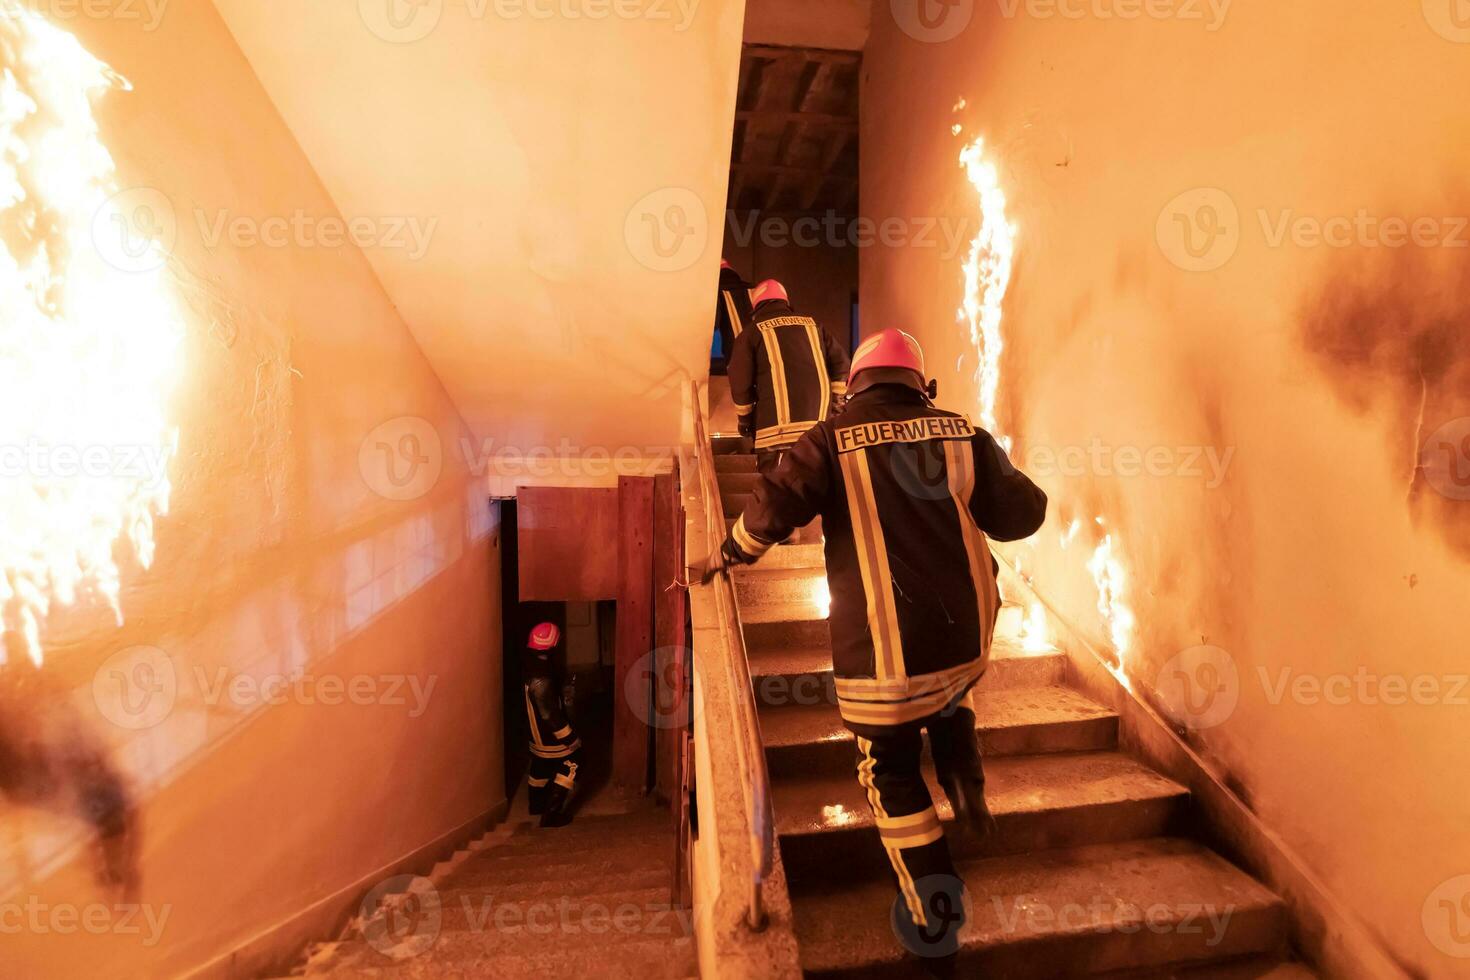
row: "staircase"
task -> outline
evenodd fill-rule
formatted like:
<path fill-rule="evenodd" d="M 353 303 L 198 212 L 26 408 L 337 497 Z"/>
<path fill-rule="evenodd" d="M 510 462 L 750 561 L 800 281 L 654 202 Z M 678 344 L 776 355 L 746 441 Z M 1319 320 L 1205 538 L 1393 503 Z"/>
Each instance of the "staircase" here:
<path fill-rule="evenodd" d="M 975 708 L 986 760 L 987 794 L 1000 831 L 979 851 L 952 846 L 972 898 L 971 920 L 963 937 L 960 976 L 1011 977 L 1088 975 L 1299 980 L 1313 974 L 1284 960 L 1287 923 L 1283 904 L 1275 894 L 1190 837 L 1189 791 L 1118 750 L 1118 717 L 1067 686 L 1064 654 L 1026 655 L 1014 640 L 1020 609 L 1003 610 L 992 664 L 975 692 Z M 846 977 L 925 975 L 900 946 L 888 920 L 895 893 L 868 805 L 854 777 L 855 748 L 836 707 L 826 613 L 817 592 L 826 575 L 819 529 L 807 528 L 791 543 L 773 549 L 759 565 L 736 572 L 736 584 L 772 783 L 777 829 L 793 904 L 802 965 L 808 975 Z M 728 520 L 741 512 L 757 480 L 754 457 L 739 454 L 739 441 L 715 440 L 715 463 Z M 953 817 L 930 773 L 931 789 L 945 823 Z"/>
<path fill-rule="evenodd" d="M 350 926 L 346 940 L 317 946 L 296 976 L 401 978 L 405 980 L 484 980 L 511 977 L 597 976 L 621 980 L 685 980 L 699 975 L 691 913 L 670 909 L 672 837 L 668 812 L 661 809 L 614 816 L 581 816 L 569 827 L 542 830 L 525 821 L 502 826 L 439 866 L 427 878 L 392 880 L 397 892 Z"/>

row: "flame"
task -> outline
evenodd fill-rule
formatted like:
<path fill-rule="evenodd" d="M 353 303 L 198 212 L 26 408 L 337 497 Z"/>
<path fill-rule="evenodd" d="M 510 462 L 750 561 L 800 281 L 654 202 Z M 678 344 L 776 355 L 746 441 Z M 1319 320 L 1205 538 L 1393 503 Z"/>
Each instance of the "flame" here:
<path fill-rule="evenodd" d="M 1110 532 L 1097 547 L 1088 565 L 1099 594 L 1098 609 L 1108 626 L 1114 648 L 1121 661 L 1130 649 L 1135 617 L 1126 600 L 1128 576 L 1123 564 L 1115 554 L 1113 537 Z"/>
<path fill-rule="evenodd" d="M 1017 231 L 1006 215 L 1006 200 L 995 165 L 984 157 L 984 137 L 978 137 L 961 151 L 959 160 L 979 198 L 982 222 L 964 265 L 964 300 L 958 312 L 958 320 L 969 325 L 971 341 L 980 353 L 980 362 L 976 373 L 980 400 L 979 421 L 1009 451 L 1009 440 L 998 433 L 996 411 L 1001 374 L 1000 363 L 1004 345 L 1002 330 L 1002 304 L 1010 284 Z"/>
<path fill-rule="evenodd" d="M 1052 651 L 1054 647 L 1050 639 L 1049 625 L 1044 607 L 1038 602 L 1032 602 L 1028 610 L 1027 616 L 1022 628 L 1021 639 L 1023 650 L 1027 652 L 1038 653 Z"/>
<path fill-rule="evenodd" d="M 826 619 L 830 617 L 831 599 L 830 588 L 827 578 L 823 575 L 814 579 L 811 589 L 811 601 L 822 613 L 821 618 Z"/>
<path fill-rule="evenodd" d="M 129 272 L 109 263 L 93 237 L 93 227 L 120 228 L 112 159 L 100 140 L 90 100 L 107 89 L 127 84 L 65 32 L 16 4 L 0 5 L 0 332 L 0 633 L 18 633 L 32 661 L 42 661 L 41 627 L 56 603 L 69 607 L 84 598 L 105 601 L 121 624 L 119 551 L 128 549 L 144 568 L 154 560 L 153 518 L 166 513 L 171 492 L 166 468 L 178 441 L 166 418 L 166 405 L 179 364 L 183 325 L 164 281 L 162 254 L 151 272 Z"/>

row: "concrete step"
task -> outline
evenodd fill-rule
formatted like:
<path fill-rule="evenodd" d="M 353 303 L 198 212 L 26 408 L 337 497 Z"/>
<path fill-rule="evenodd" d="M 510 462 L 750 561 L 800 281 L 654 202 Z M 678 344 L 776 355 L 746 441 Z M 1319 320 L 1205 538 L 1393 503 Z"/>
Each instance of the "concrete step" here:
<path fill-rule="evenodd" d="M 672 841 L 666 848 L 622 848 L 613 839 L 601 850 L 560 855 L 543 853 L 519 854 L 513 851 L 498 855 L 492 853 L 479 856 L 456 870 L 448 880 L 455 887 L 468 887 L 535 879 L 551 879 L 583 882 L 618 876 L 649 867 L 667 867 L 672 857 Z"/>
<path fill-rule="evenodd" d="M 740 603 L 740 616 L 742 623 L 747 626 L 774 623 L 795 623 L 817 621 L 826 622 L 829 610 L 825 604 L 820 604 L 811 596 L 788 601 L 748 604 Z"/>
<path fill-rule="evenodd" d="M 1104 980 L 1317 980 L 1317 973 L 1300 963 L 1287 961 L 1277 956 L 1249 956 L 1216 963 L 1136 970 L 1114 971 L 1101 975 Z"/>
<path fill-rule="evenodd" d="M 794 602 L 810 602 L 813 595 L 827 595 L 827 580 L 825 568 L 768 566 L 764 562 L 738 570 L 734 577 L 740 608 L 786 604 Z"/>
<path fill-rule="evenodd" d="M 1118 717 L 1070 688 L 1053 686 L 977 691 L 973 696 L 978 732 L 985 758 L 1105 750 L 1116 746 Z M 780 701 L 764 678 L 755 688 L 761 701 L 760 719 L 772 778 L 795 777 L 818 771 L 851 768 L 855 758 L 854 738 L 843 723 L 830 688 L 797 685 L 784 691 L 785 701 Z"/>
<path fill-rule="evenodd" d="M 735 453 L 723 453 L 717 448 L 712 458 L 717 476 L 732 473 L 739 473 L 744 474 L 757 473 L 756 458 L 753 454 Z"/>
<path fill-rule="evenodd" d="M 364 942 L 341 943 L 331 958 L 308 971 L 307 975 L 340 978 L 389 977 L 411 980 L 487 980 L 494 978 L 599 976 L 619 980 L 681 980 L 699 975 L 695 939 L 664 934 L 680 916 L 670 913 L 622 923 L 627 932 L 612 923 L 574 921 L 570 927 L 562 927 L 554 905 L 546 919 L 547 927 L 524 924 L 512 932 L 492 928 L 482 931 L 443 931 L 420 953 L 397 960 Z M 412 944 L 399 949 L 412 950 L 419 947 Z"/>
<path fill-rule="evenodd" d="M 971 900 L 970 920 L 963 933 L 958 975 L 1015 978 L 1050 978 L 1093 975 L 1120 970 L 1150 970 L 1282 951 L 1286 941 L 1286 916 L 1277 896 L 1206 848 L 1189 841 L 1164 838 L 960 862 Z M 907 959 L 889 924 L 894 891 L 888 880 L 876 880 L 863 886 L 795 896 L 795 918 L 803 965 L 809 975 L 889 978 L 922 975 L 913 959 Z"/>
<path fill-rule="evenodd" d="M 832 665 L 828 625 L 825 619 L 795 622 L 747 623 L 743 629 L 751 671 L 757 682 L 757 695 L 762 691 L 761 679 L 768 677 L 782 678 L 781 683 L 770 686 L 773 695 L 779 697 L 795 688 L 810 690 L 809 677 L 816 677 L 824 688 L 830 688 Z M 1065 684 L 1067 660 L 1061 652 L 1030 653 L 1013 641 L 1000 640 L 993 645 L 990 665 L 976 687 L 977 691 L 1058 686 Z"/>
<path fill-rule="evenodd" d="M 440 890 L 441 927 L 443 931 L 511 931 L 538 927 L 545 921 L 547 926 L 559 928 L 565 920 L 578 925 L 595 926 L 597 919 L 620 920 L 631 931 L 636 921 L 666 926 L 672 938 L 693 935 L 693 925 L 688 911 L 676 914 L 669 910 L 669 883 L 634 889 L 623 888 L 620 880 L 608 880 L 600 887 L 594 884 L 574 891 L 563 888 L 559 894 L 507 897 L 496 887 Z M 667 917 L 667 923 L 656 922 L 659 917 Z"/>
<path fill-rule="evenodd" d="M 717 477 L 722 497 L 737 494 L 750 494 L 762 476 L 756 471 L 746 472 L 727 472 L 719 473 Z"/>
<path fill-rule="evenodd" d="M 569 894 L 573 885 L 595 891 L 607 886 L 608 882 L 596 876 L 565 878 L 538 878 L 529 876 L 490 883 L 467 883 L 452 876 L 438 887 L 445 905 L 461 896 L 493 895 L 497 901 L 515 902 L 532 901 L 556 901 Z M 661 891 L 666 901 L 674 875 L 665 861 L 621 873 L 614 881 L 614 887 L 630 892 L 648 889 Z"/>
<path fill-rule="evenodd" d="M 995 855 L 1147 838 L 1175 832 L 1188 800 L 1187 789 L 1119 752 L 1094 752 L 993 758 L 986 763 L 987 801 L 998 822 L 998 834 L 981 845 L 951 834 L 950 845 L 957 856 Z M 887 876 L 887 865 L 866 797 L 849 766 L 841 770 L 773 780 L 773 800 L 787 874 L 794 888 L 832 889 L 840 884 Z M 942 821 L 950 824 L 954 815 L 928 766 L 925 774 Z"/>
<path fill-rule="evenodd" d="M 718 456 L 733 457 L 748 457 L 753 461 L 755 457 L 748 452 L 749 444 L 744 438 L 737 436 L 716 436 L 711 439 L 712 451 Z"/>
<path fill-rule="evenodd" d="M 764 574 L 780 570 L 790 570 L 803 569 L 825 574 L 824 544 L 818 542 L 813 543 L 782 545 L 771 549 L 756 565 L 744 567 L 736 571 L 737 578 L 743 576 Z"/>

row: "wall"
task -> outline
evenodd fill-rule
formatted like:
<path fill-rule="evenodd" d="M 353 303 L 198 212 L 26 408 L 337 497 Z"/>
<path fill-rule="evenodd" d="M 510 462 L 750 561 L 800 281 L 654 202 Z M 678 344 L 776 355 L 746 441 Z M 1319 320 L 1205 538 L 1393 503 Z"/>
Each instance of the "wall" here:
<path fill-rule="evenodd" d="M 746 43 L 848 50 L 861 50 L 867 41 L 872 15 L 872 0 L 806 0 L 800 3 L 792 3 L 787 0 L 747 0 L 744 30 Z"/>
<path fill-rule="evenodd" d="M 718 275 L 718 217 L 726 190 L 744 0 L 635 0 L 613 4 L 533 0 L 406 3 L 332 0 L 304 5 L 218 0 L 218 8 L 343 213 L 415 220 L 429 233 L 423 246 L 369 249 L 370 261 L 473 431 L 471 459 L 546 453 L 571 458 L 629 448 L 664 461 L 684 437 L 687 382 L 707 372 L 709 324 Z"/>
<path fill-rule="evenodd" d="M 197 967 L 319 901 L 356 902 L 355 886 L 380 869 L 477 819 L 502 802 L 498 527 L 482 487 L 453 456 L 416 472 L 399 456 L 389 472 L 383 453 L 403 451 L 405 435 L 450 446 L 469 431 L 360 250 L 291 234 L 277 248 L 209 237 L 220 212 L 256 226 L 275 216 L 336 216 L 336 208 L 210 3 L 179 3 L 139 20 L 159 5 L 96 5 L 63 21 L 87 49 L 132 81 L 134 91 L 109 93 L 96 104 L 102 139 L 115 156 L 121 188 L 153 188 L 168 198 L 178 230 L 167 267 L 185 322 L 182 376 L 169 415 L 180 431 L 170 514 L 158 519 L 153 567 L 123 564 L 122 627 L 91 597 L 51 618 L 41 679 L 3 671 L 0 729 L 35 725 L 19 742 L 69 780 L 78 746 L 98 746 L 137 803 L 142 826 L 135 855 L 113 854 L 107 866 L 124 877 L 136 870 L 136 890 L 102 888 L 86 826 L 51 809 L 73 786 L 0 797 L 1 973 L 7 976 L 165 976 Z M 115 902 L 141 902 L 148 915 L 123 916 Z M 96 906 L 103 918 L 79 929 L 79 913 Z M 278 691 L 272 676 L 302 678 Z"/>
<path fill-rule="evenodd" d="M 976 220 L 978 199 L 957 162 L 962 145 L 984 135 L 1017 229 L 1016 269 L 1005 307 L 999 422 L 1055 501 L 1037 545 L 1019 552 L 1040 588 L 1103 649 L 1114 646 L 1087 563 L 1109 530 L 1137 619 L 1121 661 L 1136 691 L 1168 709 L 1195 746 L 1228 774 L 1231 787 L 1414 976 L 1464 975 L 1463 901 L 1470 871 L 1470 801 L 1455 777 L 1469 732 L 1460 625 L 1470 554 L 1464 480 L 1470 389 L 1465 254 L 1465 214 L 1470 125 L 1457 94 L 1470 82 L 1470 50 L 1445 5 L 1241 1 L 1231 4 L 1018 3 L 957 5 L 929 27 L 876 10 L 863 97 L 863 214 L 878 218 Z M 976 410 L 976 355 L 956 312 L 963 294 L 961 263 L 917 247 L 867 249 L 862 256 L 864 324 L 905 324 L 923 339 L 946 406 Z M 1404 228 L 1371 224 L 1386 218 L 1426 219 L 1406 245 Z M 1338 244 L 1313 243 L 1313 221 Z"/>
<path fill-rule="evenodd" d="M 778 279 L 787 287 L 794 307 L 798 312 L 812 317 L 845 347 L 849 345 L 853 299 L 858 287 L 858 246 L 825 244 L 804 246 L 792 240 L 789 233 L 796 218 L 732 212 L 727 218 L 724 255 L 748 281 L 754 284 L 768 278 Z M 769 235 L 759 230 L 768 223 L 772 231 Z"/>

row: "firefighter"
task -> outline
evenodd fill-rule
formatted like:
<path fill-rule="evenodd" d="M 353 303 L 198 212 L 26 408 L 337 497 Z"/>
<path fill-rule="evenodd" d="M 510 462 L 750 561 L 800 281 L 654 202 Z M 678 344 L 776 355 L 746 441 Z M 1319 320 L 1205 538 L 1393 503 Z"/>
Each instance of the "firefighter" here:
<path fill-rule="evenodd" d="M 796 443 L 809 428 L 828 417 L 847 390 L 848 359 L 846 353 L 812 318 L 797 315 L 790 306 L 786 289 L 776 280 L 765 280 L 751 292 L 754 309 L 752 326 L 736 338 L 729 362 L 729 380 L 742 435 L 753 439 L 761 473 L 773 472 L 782 454 Z"/>
<path fill-rule="evenodd" d="M 560 630 L 554 623 L 544 622 L 531 629 L 523 665 L 524 694 L 530 734 L 531 765 L 528 777 L 528 797 L 531 815 L 541 815 L 541 827 L 564 827 L 571 819 L 571 804 L 575 795 L 580 756 L 581 742 L 568 719 L 554 653 L 560 641 Z"/>
<path fill-rule="evenodd" d="M 844 414 L 808 429 L 775 470 L 759 480 L 751 501 L 709 566 L 754 563 L 794 529 L 822 516 L 831 599 L 830 624 L 836 689 L 842 718 L 856 737 L 858 781 L 865 791 L 898 888 L 893 920 L 906 945 L 936 957 L 931 963 L 953 965 L 963 919 L 963 889 L 929 791 L 921 775 L 922 733 L 927 730 L 939 782 L 953 807 L 959 830 L 983 838 L 995 829 L 984 795 L 984 776 L 969 693 L 986 668 L 1000 601 L 988 539 L 1013 541 L 1033 534 L 1045 519 L 1046 495 L 1015 468 L 990 434 L 959 415 L 934 408 L 935 385 L 925 381 L 923 353 L 913 336 L 888 329 L 860 344 L 853 360 Z"/>
<path fill-rule="evenodd" d="M 716 365 L 720 374 L 726 372 L 736 338 L 750 325 L 752 314 L 751 287 L 729 261 L 722 259 L 719 286 L 719 297 L 716 310 L 716 333 L 719 339 L 719 357 Z"/>

